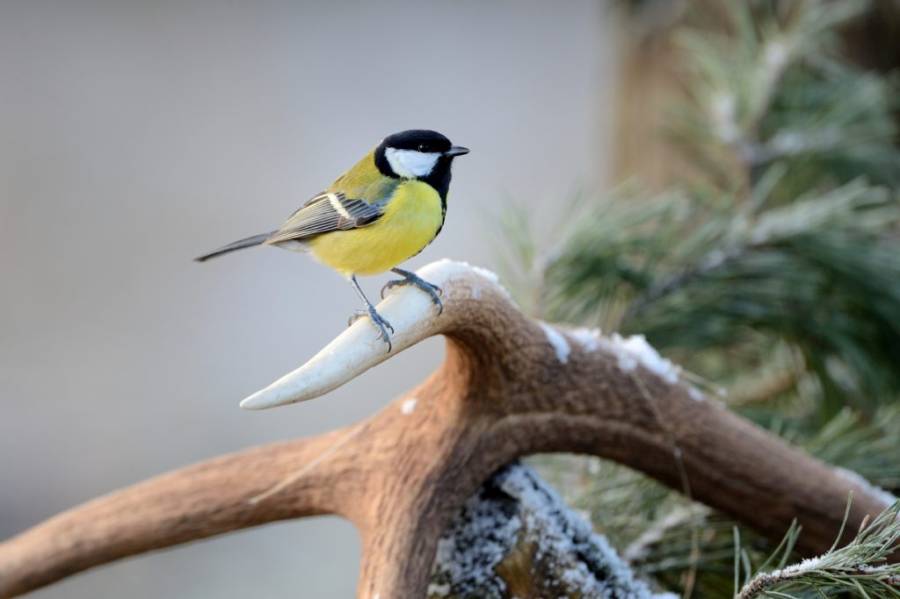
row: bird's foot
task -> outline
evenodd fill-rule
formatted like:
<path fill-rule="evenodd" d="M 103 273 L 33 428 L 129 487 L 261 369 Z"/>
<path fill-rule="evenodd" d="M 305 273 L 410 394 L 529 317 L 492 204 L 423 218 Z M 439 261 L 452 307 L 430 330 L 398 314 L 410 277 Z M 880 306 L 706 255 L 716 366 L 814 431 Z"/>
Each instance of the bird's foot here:
<path fill-rule="evenodd" d="M 433 304 L 437 306 L 439 316 L 443 310 L 443 305 L 441 300 L 442 290 L 437 286 L 428 282 L 411 272 L 405 271 L 399 271 L 399 269 L 394 271 L 401 275 L 404 278 L 390 281 L 381 289 L 381 295 L 382 299 L 386 296 L 387 292 L 396 287 L 412 285 L 418 288 L 428 294 Z"/>
<path fill-rule="evenodd" d="M 381 338 L 387 345 L 389 354 L 392 348 L 392 344 L 390 335 L 394 333 L 394 329 L 392 325 L 377 312 L 373 306 L 371 306 L 364 310 L 359 310 L 355 311 L 348 321 L 348 327 L 356 322 L 359 318 L 368 317 L 379 331 Z"/>

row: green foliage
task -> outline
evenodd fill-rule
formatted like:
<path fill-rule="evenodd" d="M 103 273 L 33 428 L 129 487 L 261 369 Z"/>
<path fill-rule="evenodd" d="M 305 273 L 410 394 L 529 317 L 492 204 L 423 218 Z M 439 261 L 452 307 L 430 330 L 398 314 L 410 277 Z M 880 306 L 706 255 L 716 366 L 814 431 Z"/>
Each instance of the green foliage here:
<path fill-rule="evenodd" d="M 551 247 L 538 247 L 525 220 L 507 223 L 507 274 L 524 305 L 544 318 L 645 335 L 654 346 L 725 393 L 724 400 L 740 412 L 836 466 L 851 470 L 892 491 L 900 489 L 900 216 L 900 152 L 897 122 L 900 92 L 896 79 L 863 71 L 843 58 L 836 28 L 866 8 L 860 2 L 799 0 L 790 2 L 723 0 L 715 17 L 696 8 L 678 32 L 686 63 L 685 99 L 673 107 L 669 137 L 693 168 L 661 194 L 647 194 L 634 182 L 593 201 L 580 200 Z M 596 517 L 595 524 L 632 558 L 633 566 L 669 587 L 691 588 L 703 598 L 731 595 L 732 522 L 622 468 L 603 463 L 600 473 L 583 472 L 566 486 L 570 499 Z M 772 550 L 768 543 L 743 530 L 747 560 L 756 561 Z M 569 462 L 544 461 L 544 472 L 562 474 L 581 468 Z M 855 578 L 872 597 L 888 596 Z M 791 590 L 809 583 L 809 577 L 796 577 Z"/>
<path fill-rule="evenodd" d="M 840 60 L 833 28 L 860 10 L 859 2 L 807 2 L 781 3 L 730 2 L 724 31 L 690 30 L 679 35 L 688 55 L 690 99 L 672 119 L 676 143 L 700 165 L 699 174 L 674 183 L 671 190 L 652 196 L 624 188 L 580 210 L 557 246 L 541 250 L 527 240 L 528 222 L 508 224 L 511 253 L 530 306 L 545 317 L 643 333 L 652 342 L 704 376 L 726 386 L 747 367 L 763 367 L 774 346 L 785 343 L 801 356 L 804 371 L 815 376 L 819 417 L 830 418 L 847 402 L 870 413 L 900 393 L 900 240 L 900 151 L 893 111 L 899 108 L 900 89 L 887 78 L 866 73 Z"/>
<path fill-rule="evenodd" d="M 713 352 L 738 354 L 742 363 L 760 364 L 776 340 L 797 348 L 818 380 L 829 418 L 847 401 L 871 410 L 900 391 L 900 277 L 900 194 L 900 153 L 893 116 L 900 90 L 889 81 L 842 63 L 836 53 L 833 27 L 859 10 L 859 3 L 780 3 L 794 8 L 779 12 L 753 11 L 754 3 L 733 2 L 728 32 L 689 31 L 680 36 L 691 57 L 691 100 L 674 120 L 679 145 L 702 166 L 703 179 L 680 182 L 673 190 L 651 198 L 626 190 L 595 203 L 561 244 L 541 255 L 532 247 L 516 256 L 531 266 L 530 295 L 538 282 L 543 316 L 644 333 L 653 344 L 678 356 L 695 356 L 688 365 L 714 381 L 736 370 L 704 355 Z"/>

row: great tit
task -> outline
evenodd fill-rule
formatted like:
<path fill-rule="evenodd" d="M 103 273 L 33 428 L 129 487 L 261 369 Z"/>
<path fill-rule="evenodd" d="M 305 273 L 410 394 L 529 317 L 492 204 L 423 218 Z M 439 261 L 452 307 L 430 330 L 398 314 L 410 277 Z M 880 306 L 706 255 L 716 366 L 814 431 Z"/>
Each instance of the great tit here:
<path fill-rule="evenodd" d="M 200 262 L 237 250 L 260 245 L 271 245 L 293 250 L 308 251 L 318 260 L 348 278 L 366 308 L 351 318 L 368 315 L 390 352 L 392 326 L 380 315 L 359 286 L 356 275 L 372 275 L 390 270 L 403 278 L 388 283 L 385 289 L 400 285 L 414 285 L 429 295 L 433 303 L 441 310 L 440 289 L 411 272 L 396 266 L 422 251 L 440 232 L 444 223 L 453 159 L 469 152 L 467 148 L 453 145 L 447 137 L 432 130 L 407 130 L 389 136 L 320 194 L 314 196 L 288 218 L 278 230 L 241 239 L 197 258 Z"/>

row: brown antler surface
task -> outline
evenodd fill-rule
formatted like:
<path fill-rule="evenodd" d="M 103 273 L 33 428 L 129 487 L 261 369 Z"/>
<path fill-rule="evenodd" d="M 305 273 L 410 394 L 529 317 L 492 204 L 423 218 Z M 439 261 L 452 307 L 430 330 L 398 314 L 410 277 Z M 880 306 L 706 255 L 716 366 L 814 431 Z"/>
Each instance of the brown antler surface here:
<path fill-rule="evenodd" d="M 379 312 L 395 326 L 394 353 L 436 333 L 448 337 L 445 363 L 422 384 L 360 424 L 314 438 L 253 449 L 158 477 L 70 510 L 0 545 L 0 597 L 20 594 L 79 571 L 129 555 L 276 520 L 328 513 L 343 515 L 356 525 L 364 542 L 358 597 L 372 599 L 424 597 L 439 537 L 456 512 L 493 472 L 521 455 L 553 451 L 588 453 L 631 466 L 677 489 L 690 488 L 693 498 L 723 511 L 772 538 L 780 538 L 795 517 L 804 528 L 797 547 L 808 554 L 826 551 L 838 533 L 849 494 L 855 495 L 848 521 L 851 530 L 887 506 L 875 491 L 799 451 L 698 393 L 680 380 L 677 368 L 662 359 L 640 338 L 603 337 L 588 331 L 567 331 L 524 317 L 488 272 L 445 260 L 425 267 L 418 274 L 443 287 L 444 310 L 439 316 L 426 295 L 413 287 L 398 290 L 379 305 Z M 390 356 L 366 319 L 357 321 L 307 364 L 244 401 L 244 408 L 264 408 L 314 398 L 344 383 Z"/>

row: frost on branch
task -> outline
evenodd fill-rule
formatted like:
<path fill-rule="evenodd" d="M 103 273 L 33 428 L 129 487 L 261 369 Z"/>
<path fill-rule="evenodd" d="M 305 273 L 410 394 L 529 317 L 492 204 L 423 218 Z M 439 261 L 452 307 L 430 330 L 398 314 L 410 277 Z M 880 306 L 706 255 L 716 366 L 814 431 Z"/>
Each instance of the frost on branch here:
<path fill-rule="evenodd" d="M 635 579 L 633 573 L 602 536 L 593 532 L 590 526 L 563 503 L 562 499 L 529 468 L 518 464 L 513 464 L 494 475 L 465 506 L 440 540 L 428 594 L 429 598 L 480 599 L 510 599 L 516 597 L 543 597 L 613 599 L 661 599 L 672 595 L 655 595 L 644 582 Z"/>

